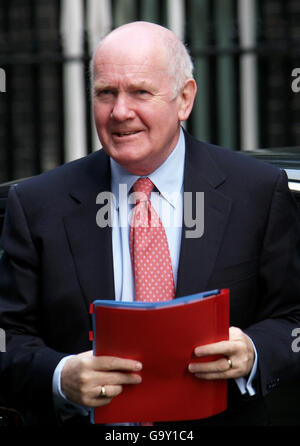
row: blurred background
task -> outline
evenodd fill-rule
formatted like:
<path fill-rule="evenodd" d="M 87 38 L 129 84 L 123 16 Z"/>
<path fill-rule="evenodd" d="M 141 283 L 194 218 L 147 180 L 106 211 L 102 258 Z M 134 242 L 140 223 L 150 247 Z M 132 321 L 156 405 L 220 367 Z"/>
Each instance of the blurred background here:
<path fill-rule="evenodd" d="M 2 85 L 0 96 L 0 182 L 31 176 L 101 148 L 96 136 L 91 111 L 91 94 L 89 71 L 91 55 L 100 39 L 110 30 L 126 22 L 137 20 L 147 20 L 167 26 L 187 43 L 195 64 L 195 75 L 198 85 L 198 96 L 192 116 L 186 126 L 190 132 L 201 140 L 221 145 L 233 150 L 292 150 L 300 153 L 300 93 L 292 91 L 293 70 L 298 67 L 300 76 L 300 0 L 295 0 L 0 0 L 0 70 Z"/>

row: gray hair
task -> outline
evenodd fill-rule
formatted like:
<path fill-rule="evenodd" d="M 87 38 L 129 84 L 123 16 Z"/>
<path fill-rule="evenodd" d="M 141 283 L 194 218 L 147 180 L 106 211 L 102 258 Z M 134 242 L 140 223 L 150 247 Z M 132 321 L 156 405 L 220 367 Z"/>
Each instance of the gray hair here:
<path fill-rule="evenodd" d="M 191 57 L 187 48 L 183 42 L 178 39 L 167 39 L 167 43 L 166 47 L 167 55 L 169 62 L 169 68 L 170 76 L 173 82 L 173 92 L 175 98 L 178 95 L 187 80 L 193 78 L 194 66 Z"/>

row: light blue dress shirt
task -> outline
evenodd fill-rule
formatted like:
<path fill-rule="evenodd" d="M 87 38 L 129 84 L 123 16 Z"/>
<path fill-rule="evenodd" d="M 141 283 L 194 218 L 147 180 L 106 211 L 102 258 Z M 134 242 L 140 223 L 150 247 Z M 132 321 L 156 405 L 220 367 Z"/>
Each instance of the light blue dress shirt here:
<path fill-rule="evenodd" d="M 178 142 L 175 148 L 164 163 L 148 177 L 151 180 L 158 192 L 152 192 L 150 197 L 152 205 L 158 214 L 165 229 L 169 247 L 174 278 L 175 288 L 177 281 L 177 273 L 179 261 L 182 228 L 183 206 L 183 180 L 184 174 L 185 140 L 182 130 Z M 139 177 L 131 174 L 126 171 L 119 165 L 111 159 L 112 187 L 112 192 L 115 198 L 115 206 L 113 206 L 113 219 L 112 237 L 114 266 L 115 288 L 115 292 L 116 300 L 127 301 L 134 301 L 134 286 L 133 277 L 129 247 L 129 229 L 130 215 L 134 204 L 128 204 L 127 197 L 131 190 L 134 183 Z M 126 199 L 120 200 L 120 184 L 121 186 L 121 193 L 127 193 Z"/>
<path fill-rule="evenodd" d="M 175 286 L 176 287 L 182 233 L 184 164 L 185 154 L 185 138 L 181 129 L 178 142 L 175 148 L 164 163 L 148 177 L 152 182 L 158 192 L 154 191 L 151 195 L 151 203 L 158 214 L 165 229 L 169 246 Z M 129 230 L 130 216 L 133 206 L 128 199 L 132 186 L 139 177 L 131 174 L 111 159 L 111 190 L 114 197 L 112 209 L 112 240 L 115 295 L 116 300 L 125 301 L 134 301 L 134 286 L 129 246 Z M 60 387 L 60 377 L 63 366 L 68 357 L 61 360 L 54 373 L 53 380 L 53 393 L 56 408 L 61 411 L 65 409 L 70 413 L 74 412 L 86 414 L 86 410 L 76 405 L 71 406 L 63 394 Z M 255 349 L 256 358 L 254 366 L 248 380 L 242 377 L 235 380 L 242 394 L 254 395 L 255 391 L 252 384 L 257 368 L 257 354 Z"/>

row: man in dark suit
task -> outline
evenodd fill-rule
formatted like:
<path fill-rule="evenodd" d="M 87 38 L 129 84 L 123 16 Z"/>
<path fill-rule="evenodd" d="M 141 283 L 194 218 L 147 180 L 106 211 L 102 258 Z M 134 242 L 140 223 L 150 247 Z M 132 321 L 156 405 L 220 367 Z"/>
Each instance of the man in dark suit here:
<path fill-rule="evenodd" d="M 127 227 L 123 233 L 119 226 L 95 224 L 101 193 L 115 191 L 120 184 L 126 184 L 129 189 L 138 177 L 149 177 L 160 193 L 157 199 L 167 201 L 174 216 L 182 216 L 185 192 L 204 194 L 204 233 L 195 237 L 185 236 L 191 229 L 183 217 L 183 228 L 167 232 L 177 297 L 205 290 L 226 287 L 230 288 L 230 340 L 195 348 L 198 357 L 222 354 L 218 360 L 190 365 L 188 370 L 200 379 L 229 379 L 228 411 L 198 424 L 267 424 L 262 397 L 270 390 L 299 372 L 299 356 L 292 351 L 292 330 L 300 324 L 300 290 L 299 227 L 296 208 L 288 188 L 286 175 L 275 168 L 227 150 L 199 142 L 181 129 L 180 125 L 190 114 L 196 93 L 191 61 L 183 45 L 169 30 L 150 23 L 133 23 L 115 30 L 101 42 L 94 56 L 94 117 L 99 137 L 104 149 L 27 181 L 11 189 L 2 241 L 5 252 L 0 265 L 0 324 L 7 332 L 7 351 L 1 360 L 3 392 L 12 403 L 25 412 L 28 422 L 49 423 L 85 419 L 86 409 L 107 404 L 121 392 L 123 385 L 139 385 L 142 363 L 128 359 L 109 357 L 94 357 L 91 351 L 89 305 L 95 299 L 133 299 L 133 291 Z M 119 219 L 119 210 L 124 204 L 119 195 L 112 216 Z M 177 188 L 177 200 L 169 199 L 161 184 L 170 192 Z"/>

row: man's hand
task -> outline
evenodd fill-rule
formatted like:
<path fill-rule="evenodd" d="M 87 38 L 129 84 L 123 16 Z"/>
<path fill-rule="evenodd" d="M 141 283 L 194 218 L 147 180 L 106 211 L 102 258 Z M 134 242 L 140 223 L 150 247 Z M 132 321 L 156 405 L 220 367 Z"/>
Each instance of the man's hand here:
<path fill-rule="evenodd" d="M 122 392 L 122 385 L 127 384 L 137 384 L 141 382 L 141 377 L 136 373 L 142 369 L 142 364 L 136 361 L 108 356 L 93 356 L 93 351 L 88 351 L 74 356 L 67 360 L 62 370 L 61 377 L 61 387 L 64 394 L 69 400 L 81 405 L 89 407 L 94 407 L 103 406 L 111 402 L 112 398 L 118 395 Z M 100 397 L 101 387 L 105 385 L 106 397 Z"/>
<path fill-rule="evenodd" d="M 202 346 L 195 349 L 195 355 L 199 358 L 206 357 L 206 358 L 212 355 L 222 355 L 222 358 L 208 362 L 197 362 L 189 364 L 189 371 L 195 374 L 195 377 L 208 380 L 236 378 L 248 376 L 253 366 L 255 358 L 255 354 L 252 343 L 249 337 L 238 328 L 234 327 L 230 327 L 229 332 L 229 340 Z M 228 360 L 230 359 L 232 366 L 230 367 Z"/>

